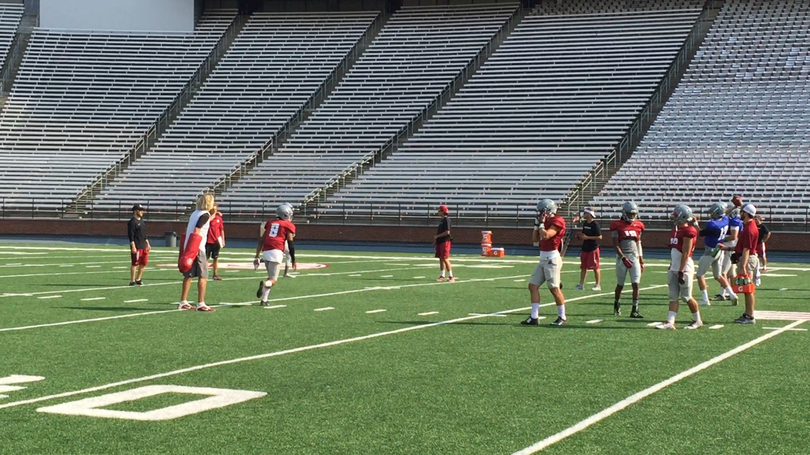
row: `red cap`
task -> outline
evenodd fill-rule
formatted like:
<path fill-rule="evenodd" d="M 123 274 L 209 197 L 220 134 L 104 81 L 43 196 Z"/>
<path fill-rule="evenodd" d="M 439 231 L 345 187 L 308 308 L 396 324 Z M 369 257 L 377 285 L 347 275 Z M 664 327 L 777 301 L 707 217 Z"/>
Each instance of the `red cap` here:
<path fill-rule="evenodd" d="M 438 211 L 442 212 L 446 214 L 449 214 L 449 208 L 445 205 L 440 205 L 438 209 Z"/>

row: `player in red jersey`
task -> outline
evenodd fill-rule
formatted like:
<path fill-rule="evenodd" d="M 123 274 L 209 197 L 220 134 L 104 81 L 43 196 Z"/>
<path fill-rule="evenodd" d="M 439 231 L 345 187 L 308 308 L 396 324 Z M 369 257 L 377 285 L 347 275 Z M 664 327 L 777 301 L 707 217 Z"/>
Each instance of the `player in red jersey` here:
<path fill-rule="evenodd" d="M 294 238 L 297 229 L 292 222 L 293 208 L 290 204 L 282 204 L 277 209 L 277 219 L 268 221 L 265 225 L 263 234 L 260 238 L 256 250 L 256 256 L 254 260 L 254 267 L 258 267 L 262 256 L 268 275 L 267 281 L 261 281 L 256 295 L 260 299 L 260 305 L 266 305 L 271 288 L 276 284 L 284 255 L 285 241 L 289 252 L 293 270 L 297 270 L 297 264 L 295 259 Z"/>
<path fill-rule="evenodd" d="M 557 319 L 551 324 L 555 326 L 562 326 L 567 324 L 565 309 L 565 299 L 560 286 L 560 275 L 562 264 L 560 252 L 566 228 L 565 220 L 560 216 L 556 215 L 557 206 L 551 199 L 541 199 L 537 206 L 538 214 L 532 236 L 533 244 L 539 244 L 540 250 L 540 259 L 531 276 L 528 287 L 531 299 L 531 315 L 521 324 L 528 325 L 538 325 L 539 316 L 540 296 L 539 288 L 542 284 L 546 283 L 555 301 L 558 315 Z"/>
<path fill-rule="evenodd" d="M 225 234 L 222 213 L 218 211 L 218 207 L 214 207 L 215 212 L 210 222 L 208 234 L 205 247 L 207 259 L 212 259 L 213 280 L 222 280 L 218 275 L 218 263 L 220 250 L 224 247 L 225 241 Z"/>
<path fill-rule="evenodd" d="M 675 320 L 679 307 L 679 297 L 687 304 L 692 314 L 692 322 L 684 329 L 697 329 L 703 325 L 700 315 L 698 302 L 692 296 L 693 282 L 695 271 L 694 263 L 692 256 L 698 235 L 697 222 L 693 216 L 691 208 L 685 205 L 677 205 L 673 211 L 672 218 L 675 224 L 670 237 L 670 245 L 671 261 L 668 273 L 669 303 L 669 309 L 667 321 L 657 326 L 660 329 L 676 329 Z"/>
<path fill-rule="evenodd" d="M 753 279 L 759 265 L 759 262 L 757 254 L 759 242 L 759 230 L 755 222 L 756 208 L 751 204 L 746 204 L 742 206 L 740 215 L 743 223 L 743 227 L 734 251 L 734 258 L 738 264 L 738 273 Z M 746 324 L 755 324 L 755 293 L 749 293 L 745 295 L 745 313 L 739 318 L 734 321 L 735 323 Z"/>
<path fill-rule="evenodd" d="M 639 286 L 641 275 L 644 269 L 641 235 L 645 228 L 644 224 L 638 220 L 638 206 L 632 202 L 625 202 L 622 207 L 621 218 L 611 222 L 610 229 L 614 248 L 617 254 L 616 267 L 617 284 L 614 293 L 614 315 L 621 315 L 620 299 L 628 271 L 629 271 L 632 289 L 632 305 L 631 318 L 644 318 L 638 313 L 639 295 Z"/>

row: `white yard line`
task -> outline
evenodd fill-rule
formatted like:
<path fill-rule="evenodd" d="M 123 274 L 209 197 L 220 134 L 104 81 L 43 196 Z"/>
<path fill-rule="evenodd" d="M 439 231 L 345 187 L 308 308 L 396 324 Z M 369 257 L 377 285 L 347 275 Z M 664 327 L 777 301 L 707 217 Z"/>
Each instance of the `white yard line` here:
<path fill-rule="evenodd" d="M 432 311 L 428 312 L 418 313 L 419 316 L 425 316 L 439 314 L 439 312 L 437 311 Z"/>
<path fill-rule="evenodd" d="M 319 308 L 312 310 L 317 312 L 333 310 L 336 308 L 332 307 L 322 307 L 324 308 Z"/>
<path fill-rule="evenodd" d="M 0 404 L 0 409 L 8 408 L 99 391 L 130 384 L 168 377 L 210 368 L 275 357 L 345 344 L 418 330 L 487 317 L 528 311 L 532 307 L 522 307 L 488 314 L 464 317 L 442 321 L 409 326 L 404 328 L 339 340 L 262 354 L 199 365 L 162 373 L 116 382 L 94 387 L 9 403 Z M 159 314 L 173 312 L 178 310 L 165 310 L 153 312 L 114 316 L 106 318 L 97 318 L 92 321 L 116 319 L 150 314 Z M 607 293 L 596 294 L 568 299 L 569 302 L 583 300 L 594 297 L 612 295 L 612 291 Z M 84 321 L 68 321 L 61 323 L 49 324 L 27 327 L 28 328 L 73 324 L 83 322 L 89 322 L 89 319 Z M 667 285 L 657 285 L 641 289 L 645 290 L 662 287 Z M 21 330 L 27 328 L 7 328 L 0 331 Z M 554 303 L 541 304 L 542 307 L 550 306 Z M 774 335 L 779 332 L 773 332 L 767 335 Z"/>
<path fill-rule="evenodd" d="M 388 310 L 384 309 L 378 309 L 376 310 L 372 310 L 364 312 L 367 314 L 370 314 L 386 312 Z"/>
<path fill-rule="evenodd" d="M 82 301 L 91 301 L 106 300 L 106 297 L 100 296 L 102 297 L 95 297 L 79 299 Z"/>
<path fill-rule="evenodd" d="M 593 425 L 661 390 L 686 378 L 702 371 L 731 357 L 795 327 L 804 322 L 800 320 L 762 336 L 715 357 L 659 383 L 630 396 L 576 424 L 531 446 L 516 452 L 512 455 L 527 455 L 536 453 L 566 438 L 584 430 Z"/>

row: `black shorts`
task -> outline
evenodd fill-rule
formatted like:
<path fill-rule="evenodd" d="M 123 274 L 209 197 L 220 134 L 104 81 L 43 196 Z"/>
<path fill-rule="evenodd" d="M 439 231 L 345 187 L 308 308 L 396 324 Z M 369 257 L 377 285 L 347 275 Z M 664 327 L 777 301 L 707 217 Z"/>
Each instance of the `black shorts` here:
<path fill-rule="evenodd" d="M 219 242 L 212 243 L 206 243 L 206 259 L 218 259 L 219 253 L 221 248 Z"/>

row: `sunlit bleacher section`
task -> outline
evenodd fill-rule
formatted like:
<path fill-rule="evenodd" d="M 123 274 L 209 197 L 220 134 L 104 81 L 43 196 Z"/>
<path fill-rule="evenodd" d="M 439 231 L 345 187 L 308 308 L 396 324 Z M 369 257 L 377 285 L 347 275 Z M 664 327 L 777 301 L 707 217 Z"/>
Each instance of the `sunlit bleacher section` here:
<path fill-rule="evenodd" d="M 650 219 L 666 217 L 676 203 L 688 203 L 697 211 L 703 211 L 714 201 L 730 199 L 732 194 L 739 193 L 758 206 L 761 213 L 773 221 L 806 222 L 810 200 L 810 53 L 810 5 L 804 1 L 743 0 L 726 3 L 683 79 L 632 157 L 612 178 L 593 202 L 605 210 L 616 212 L 626 198 L 635 199 L 643 215 Z"/>
<path fill-rule="evenodd" d="M 319 208 L 323 216 L 366 217 L 373 211 L 377 216 L 420 217 L 440 203 L 456 208 L 456 216 L 478 219 L 497 217 L 531 217 L 536 200 L 545 196 L 559 201 L 591 170 L 612 152 L 656 89 L 692 29 L 702 10 L 697 2 L 645 2 L 648 10 L 615 13 L 614 1 L 597 2 L 572 2 L 587 10 L 587 14 L 550 14 L 545 10 L 526 18 L 454 98 L 391 156 L 333 195 Z"/>
<path fill-rule="evenodd" d="M 517 3 L 426 7 L 404 7 L 394 14 L 332 94 L 273 156 L 269 157 L 222 196 L 222 204 L 234 213 L 260 213 L 263 207 L 273 207 L 283 201 L 299 204 L 311 193 L 337 179 L 345 172 L 370 159 L 427 110 L 474 61 L 479 54 L 518 12 Z"/>
<path fill-rule="evenodd" d="M 255 13 L 200 90 L 150 152 L 138 159 L 95 199 L 94 210 L 115 208 L 121 200 L 148 200 L 150 211 L 183 209 L 192 204 L 199 193 L 213 187 L 258 154 L 264 146 L 304 108 L 307 102 L 347 58 L 378 16 L 377 12 L 340 12 L 336 13 Z"/>
<path fill-rule="evenodd" d="M 80 32 L 40 29 L 33 31 L 11 92 L 0 117 L 0 190 L 3 213 L 25 210 L 36 212 L 58 213 L 102 173 L 123 157 L 174 98 L 207 56 L 236 15 L 234 10 L 207 12 L 199 21 L 195 32 L 187 34 L 153 34 L 110 32 Z"/>
<path fill-rule="evenodd" d="M 24 9 L 22 4 L 12 4 L 0 3 L 0 68 L 4 63 L 6 57 L 11 46 L 16 32 L 22 18 Z"/>

